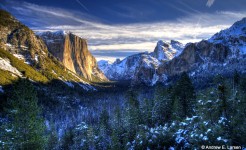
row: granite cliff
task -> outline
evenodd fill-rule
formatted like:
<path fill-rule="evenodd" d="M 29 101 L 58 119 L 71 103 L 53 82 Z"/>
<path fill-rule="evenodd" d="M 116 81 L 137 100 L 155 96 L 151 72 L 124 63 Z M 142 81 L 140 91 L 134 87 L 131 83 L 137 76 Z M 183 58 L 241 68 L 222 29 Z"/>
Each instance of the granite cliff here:
<path fill-rule="evenodd" d="M 69 32 L 61 31 L 51 32 L 47 31 L 49 32 L 37 33 L 37 34 L 43 39 L 47 46 L 49 51 L 50 52 L 60 61 L 64 64 L 65 67 L 69 69 L 69 70 L 82 76 L 89 80 L 96 80 L 107 81 L 107 79 L 98 67 L 97 62 L 94 56 L 89 52 L 86 39 L 83 39 Z"/>

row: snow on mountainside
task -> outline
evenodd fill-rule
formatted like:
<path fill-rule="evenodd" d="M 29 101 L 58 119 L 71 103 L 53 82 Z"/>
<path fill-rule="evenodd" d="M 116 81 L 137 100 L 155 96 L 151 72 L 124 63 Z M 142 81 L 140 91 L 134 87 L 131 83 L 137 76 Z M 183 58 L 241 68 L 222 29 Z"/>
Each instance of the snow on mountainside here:
<path fill-rule="evenodd" d="M 68 34 L 69 32 L 62 30 L 57 30 L 59 31 L 54 31 L 50 32 L 52 31 L 42 32 L 36 32 L 35 34 L 40 37 L 42 37 L 45 42 L 50 43 L 62 42 L 64 36 Z"/>
<path fill-rule="evenodd" d="M 203 40 L 199 42 L 195 43 L 190 43 L 186 45 L 182 53 L 178 56 L 171 60 L 160 65 L 157 72 L 158 76 L 162 76 L 165 75 L 170 78 L 183 72 L 188 72 L 194 78 L 198 80 L 206 75 L 206 78 L 214 76 L 220 74 L 228 75 L 232 74 L 236 70 L 241 73 L 245 73 L 246 67 L 246 51 L 245 53 L 246 47 L 246 18 L 243 19 L 235 23 L 229 28 L 221 31 L 213 36 L 208 40 Z M 167 82 L 164 80 L 159 80 L 159 82 Z"/>
<path fill-rule="evenodd" d="M 103 71 L 107 78 L 109 78 L 111 80 L 131 80 L 133 77 L 136 69 L 140 62 L 141 56 L 141 54 L 136 54 L 131 56 L 130 56 L 126 58 L 121 61 L 118 59 L 112 64 L 107 64 L 107 67 L 104 67 L 103 69 L 102 65 L 99 66 L 102 71 Z"/>
<path fill-rule="evenodd" d="M 169 42 L 164 42 L 161 40 L 157 42 L 157 45 L 153 53 L 153 56 L 159 60 L 160 61 L 167 61 L 172 59 L 180 54 L 184 48 L 184 45 L 181 43 L 177 41 L 171 40 L 170 44 Z"/>
<path fill-rule="evenodd" d="M 8 71 L 14 74 L 15 75 L 19 76 L 20 78 L 22 76 L 21 72 L 19 72 L 16 68 L 11 65 L 10 60 L 6 58 L 1 58 L 0 56 L 0 69 Z"/>
<path fill-rule="evenodd" d="M 235 50 L 233 51 L 239 50 L 240 54 L 246 54 L 246 17 L 242 19 L 242 20 L 235 23 L 229 28 L 221 31 L 210 38 L 208 41 L 212 43 L 221 43 L 226 46 L 229 46 L 231 50 Z"/>
<path fill-rule="evenodd" d="M 105 60 L 101 60 L 99 61 L 98 62 L 98 66 L 103 72 L 107 72 L 105 71 L 108 70 L 110 65 L 113 63 L 110 61 Z"/>
<path fill-rule="evenodd" d="M 186 44 L 185 46 L 180 43 L 176 41 L 167 42 L 159 41 L 156 46 L 154 52 L 150 53 L 145 53 L 133 55 L 125 58 L 124 60 L 115 62 L 111 65 L 109 64 L 105 65 L 108 67 L 101 68 L 105 74 L 110 79 L 116 80 L 120 80 L 124 79 L 131 80 L 133 84 L 144 83 L 147 85 L 153 85 L 159 82 L 166 83 L 168 79 L 183 72 L 187 72 L 194 78 L 199 79 L 199 77 L 204 77 L 204 73 L 205 74 L 212 77 L 217 74 L 231 74 L 235 69 L 241 73 L 246 73 L 246 26 L 246 18 L 243 19 L 235 23 L 229 28 L 221 31 L 213 36 L 207 40 L 203 40 L 199 42 Z"/>
<path fill-rule="evenodd" d="M 142 70 L 146 70 L 146 68 L 150 68 L 154 72 L 163 61 L 168 61 L 179 55 L 182 51 L 184 46 L 180 43 L 177 41 L 171 40 L 171 42 L 164 42 L 160 40 L 161 41 L 158 41 L 155 49 L 154 52 L 150 53 L 144 52 L 146 53 L 141 53 L 137 54 L 127 57 L 121 61 L 118 59 L 113 63 L 108 62 L 103 60 L 98 62 L 99 67 L 107 77 L 111 80 L 131 80 L 137 76 L 142 76 L 143 73 Z M 151 80 L 151 85 L 156 83 L 154 82 L 158 81 L 156 76 L 155 79 Z M 155 74 L 151 73 L 150 73 L 151 79 L 154 75 Z"/>
<path fill-rule="evenodd" d="M 62 30 L 56 30 L 58 31 L 54 31 L 50 32 L 51 31 L 45 32 L 36 32 L 35 34 L 39 36 L 50 34 L 51 36 L 54 35 L 52 36 L 57 36 L 62 35 L 63 36 L 69 33 L 68 31 Z"/>

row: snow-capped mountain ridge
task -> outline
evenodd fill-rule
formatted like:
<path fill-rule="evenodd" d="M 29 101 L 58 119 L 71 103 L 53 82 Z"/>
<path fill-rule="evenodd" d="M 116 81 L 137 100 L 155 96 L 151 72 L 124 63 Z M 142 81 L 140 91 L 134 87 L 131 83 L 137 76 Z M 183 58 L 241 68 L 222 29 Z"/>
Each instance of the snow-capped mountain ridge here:
<path fill-rule="evenodd" d="M 228 29 L 222 30 L 221 31 L 217 33 L 209 39 L 209 41 L 216 40 L 217 40 L 222 37 L 234 37 L 245 36 L 246 34 L 246 17 L 241 20 L 236 22 L 230 27 Z"/>
<path fill-rule="evenodd" d="M 217 74 L 228 74 L 232 73 L 235 69 L 242 73 L 246 73 L 244 70 L 246 70 L 246 62 L 245 58 L 246 50 L 246 18 L 243 18 L 242 20 L 235 23 L 229 28 L 221 31 L 213 36 L 208 40 L 203 40 L 199 42 L 195 43 L 189 43 L 185 45 L 173 40 L 170 42 L 158 41 L 156 46 L 154 52 L 150 53 L 146 53 L 138 54 L 130 56 L 119 62 L 108 65 L 107 70 L 102 69 L 106 76 L 110 76 L 109 79 L 119 80 L 127 76 L 127 79 L 132 80 L 132 83 L 136 84 L 140 83 L 144 83 L 148 85 L 154 85 L 158 82 L 164 83 L 171 77 L 179 74 L 183 72 L 188 72 L 192 77 L 197 78 L 205 75 L 208 76 L 213 76 Z M 122 73 L 122 67 L 124 71 Z M 118 74 L 114 74 L 115 71 Z"/>
<path fill-rule="evenodd" d="M 171 42 L 165 42 L 161 40 L 160 39 L 157 43 L 156 47 L 153 53 L 152 52 L 153 57 L 157 58 L 160 61 L 168 61 L 179 55 L 182 51 L 184 47 L 183 44 L 177 41 L 171 40 Z"/>
<path fill-rule="evenodd" d="M 199 42 L 195 43 L 191 43 L 187 44 L 181 54 L 170 61 L 166 63 L 161 64 L 158 70 L 158 75 L 161 76 L 164 74 L 168 77 L 174 76 L 179 74 L 183 72 L 188 72 L 194 78 L 198 78 L 206 76 L 207 77 L 212 77 L 218 74 L 224 74 L 228 75 L 233 73 L 236 70 L 241 73 L 245 73 L 246 67 L 246 62 L 245 58 L 246 50 L 246 18 L 245 18 L 235 23 L 229 28 L 221 31 L 213 36 L 208 40 L 203 40 Z M 159 82 L 165 82 L 165 80 L 159 80 Z"/>
<path fill-rule="evenodd" d="M 150 53 L 146 52 L 137 54 L 127 57 L 121 61 L 120 60 L 116 60 L 115 62 L 111 64 L 106 61 L 99 61 L 98 64 L 99 67 L 109 79 L 114 80 L 132 80 L 138 76 L 142 76 L 144 73 L 140 70 L 146 70 L 146 68 L 151 68 L 151 69 L 154 73 L 162 62 L 163 61 L 169 61 L 180 54 L 182 51 L 184 46 L 180 42 L 172 40 L 169 42 L 164 42 L 161 40 L 159 40 L 154 51 Z M 151 80 L 150 85 L 155 84 L 157 77 L 155 77 L 155 80 Z M 152 74 L 150 78 L 154 77 Z"/>
<path fill-rule="evenodd" d="M 35 33 L 36 35 L 40 36 L 50 34 L 58 36 L 58 35 L 62 35 L 63 36 L 71 32 L 69 31 L 62 30 L 59 30 L 55 31 L 49 31 L 43 32 L 39 31 Z"/>
<path fill-rule="evenodd" d="M 241 54 L 246 54 L 246 21 L 246 17 L 241 20 L 237 22 L 236 22 L 230 27 L 228 29 L 222 30 L 218 33 L 217 33 L 208 40 L 209 42 L 214 43 L 220 43 L 226 46 L 230 47 L 231 50 L 235 51 L 235 54 L 238 50 L 240 53 Z"/>

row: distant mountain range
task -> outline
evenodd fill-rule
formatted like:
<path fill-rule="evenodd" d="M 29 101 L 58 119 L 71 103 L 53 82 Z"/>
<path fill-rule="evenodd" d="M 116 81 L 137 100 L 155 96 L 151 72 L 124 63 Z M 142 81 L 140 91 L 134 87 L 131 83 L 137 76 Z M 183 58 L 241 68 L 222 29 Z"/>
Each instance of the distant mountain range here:
<path fill-rule="evenodd" d="M 153 53 L 145 53 L 137 54 L 127 57 L 121 61 L 118 60 L 111 64 L 106 61 L 99 61 L 98 63 L 99 67 L 110 80 L 131 80 L 133 84 L 138 84 L 143 83 L 147 85 L 154 85 L 158 82 L 165 83 L 171 78 L 184 72 L 188 72 L 191 77 L 196 78 L 218 75 L 219 74 L 230 74 L 236 70 L 242 73 L 245 73 L 246 67 L 246 18 L 243 19 L 235 23 L 229 28 L 221 31 L 210 38 L 210 39 L 201 41 L 196 43 L 189 43 L 184 46 L 180 43 L 176 41 L 166 42 L 158 41 Z"/>
<path fill-rule="evenodd" d="M 158 41 L 156 46 L 154 52 L 150 53 L 145 52 L 145 53 L 136 54 L 128 57 L 123 60 L 122 61 L 118 60 L 111 64 L 107 61 L 102 60 L 97 63 L 99 67 L 105 74 L 110 80 L 132 80 L 136 78 L 136 76 L 148 75 L 146 77 L 152 73 L 150 72 L 156 72 L 156 71 L 163 62 L 166 62 L 172 60 L 173 58 L 179 56 L 182 51 L 184 47 L 184 45 L 177 41 L 164 42 L 160 40 L 161 41 Z M 148 78 L 145 82 L 149 85 L 153 85 L 157 82 L 156 78 L 152 77 L 154 78 Z"/>

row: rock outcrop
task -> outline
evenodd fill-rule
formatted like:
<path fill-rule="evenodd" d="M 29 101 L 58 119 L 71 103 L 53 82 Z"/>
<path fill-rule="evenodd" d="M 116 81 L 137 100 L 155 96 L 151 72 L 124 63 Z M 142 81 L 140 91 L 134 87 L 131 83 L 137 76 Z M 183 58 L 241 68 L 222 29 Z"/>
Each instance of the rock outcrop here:
<path fill-rule="evenodd" d="M 184 49 L 184 45 L 181 43 L 177 41 L 171 40 L 171 41 L 169 44 L 168 42 L 164 42 L 161 40 L 159 41 L 158 41 L 153 53 L 152 52 L 153 57 L 157 58 L 160 61 L 168 61 L 179 55 L 182 51 Z"/>
<path fill-rule="evenodd" d="M 98 67 L 97 62 L 93 55 L 89 52 L 87 45 L 87 41 L 71 33 L 63 31 L 58 31 L 54 32 L 48 32 L 38 33 L 38 34 L 45 42 L 47 46 L 49 51 L 64 64 L 64 66 L 73 72 L 78 74 L 84 77 L 89 80 L 98 80 L 106 81 L 107 79 Z"/>
<path fill-rule="evenodd" d="M 1 15 L 0 30 L 0 47 L 6 50 L 15 55 L 21 55 L 25 61 L 31 64 L 37 63 L 38 56 L 39 57 L 47 57 L 47 53 L 48 51 L 46 46 L 44 42 L 37 37 L 35 35 L 33 31 L 31 30 L 26 26 L 21 23 L 10 14 L 4 10 L 0 10 Z"/>
<path fill-rule="evenodd" d="M 179 57 L 177 57 L 170 61 L 162 64 L 160 66 L 158 69 L 158 74 L 165 74 L 169 76 L 171 76 L 185 72 L 195 69 L 205 63 L 216 64 L 220 64 L 226 61 L 231 52 L 230 51 L 228 47 L 224 46 L 221 44 L 214 44 L 204 40 L 198 43 L 194 43 L 188 44 Z"/>

